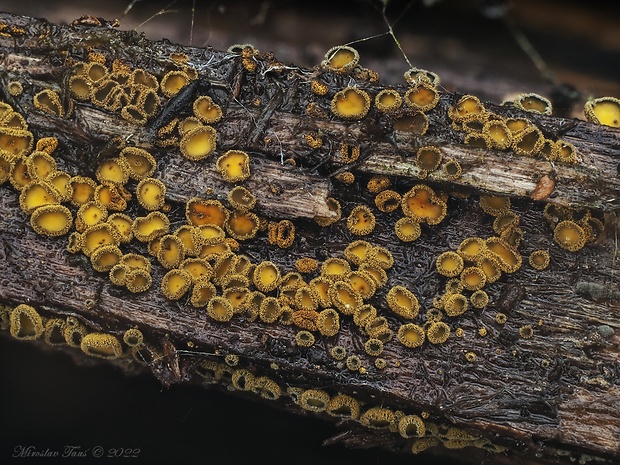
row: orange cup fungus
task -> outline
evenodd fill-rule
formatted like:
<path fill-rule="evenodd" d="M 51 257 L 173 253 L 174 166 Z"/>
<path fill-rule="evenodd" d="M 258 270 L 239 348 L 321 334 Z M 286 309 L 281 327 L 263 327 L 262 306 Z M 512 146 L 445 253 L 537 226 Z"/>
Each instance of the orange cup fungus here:
<path fill-rule="evenodd" d="M 439 95 L 436 89 L 433 85 L 423 82 L 422 82 L 409 89 L 403 97 L 403 99 L 406 105 L 411 108 L 422 112 L 426 112 L 434 108 L 437 104 L 439 100 Z"/>
<path fill-rule="evenodd" d="M 408 192 L 403 195 L 401 204 L 403 213 L 418 222 L 424 222 L 430 225 L 435 225 L 441 222 L 445 216 L 447 211 L 447 205 L 441 198 L 437 196 L 434 190 L 428 186 L 423 184 L 419 184 L 412 187 Z"/>

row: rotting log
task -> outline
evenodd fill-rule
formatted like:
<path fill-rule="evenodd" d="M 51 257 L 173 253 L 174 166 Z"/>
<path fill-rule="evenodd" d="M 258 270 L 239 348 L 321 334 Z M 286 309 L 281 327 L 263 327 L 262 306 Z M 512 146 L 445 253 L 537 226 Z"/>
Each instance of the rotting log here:
<path fill-rule="evenodd" d="M 340 421 L 341 434 L 331 439 L 355 447 L 381 447 L 409 453 L 419 438 L 403 438 L 392 415 L 417 415 L 425 419 L 427 440 L 439 443 L 430 452 L 464 458 L 458 447 L 467 447 L 471 462 L 506 463 L 570 463 L 575 460 L 614 463 L 620 459 L 620 333 L 617 248 L 618 173 L 620 130 L 487 104 L 497 115 L 531 119 L 548 137 L 560 138 L 575 145 L 579 163 L 561 164 L 463 144 L 463 135 L 452 128 L 447 112 L 460 96 L 442 93 L 437 106 L 428 112 L 429 128 L 425 135 L 392 130 L 393 118 L 373 111 L 360 121 L 345 122 L 328 114 L 331 95 L 353 82 L 353 77 L 281 65 L 272 55 L 252 55 L 255 68 L 245 69 L 241 54 L 180 47 L 164 42 L 150 42 L 137 34 L 105 27 L 57 26 L 42 21 L 2 14 L 0 18 L 3 100 L 23 115 L 35 138 L 58 137 L 59 148 L 53 153 L 59 168 L 71 174 L 91 176 L 110 140 L 119 136 L 125 144 L 150 150 L 158 161 L 154 177 L 164 181 L 172 227 L 185 223 L 184 204 L 195 196 L 225 201 L 232 184 L 222 181 L 213 160 L 230 148 L 249 152 L 251 177 L 241 184 L 257 196 L 256 212 L 268 221 L 293 220 L 297 230 L 292 247 L 276 248 L 263 231 L 250 241 L 240 241 L 239 253 L 255 264 L 270 259 L 284 272 L 294 271 L 297 258 L 342 258 L 345 247 L 357 238 L 390 250 L 395 262 L 387 271 L 388 282 L 369 300 L 395 333 L 405 320 L 388 309 L 386 293 L 393 285 L 402 285 L 415 293 L 422 309 L 415 322 L 421 325 L 432 318 L 433 302 L 443 293 L 447 279 L 436 272 L 435 259 L 443 252 L 456 249 L 466 237 L 493 237 L 493 216 L 482 211 L 477 198 L 482 194 L 509 197 L 523 234 L 518 250 L 524 261 L 520 269 L 484 286 L 490 301 L 485 308 L 445 319 L 453 331 L 447 342 L 409 350 L 396 339 L 386 340 L 380 357 L 368 355 L 363 348 L 368 336 L 344 313 L 337 336 L 323 336 L 315 331 L 316 342 L 308 348 L 296 344 L 297 325 L 272 324 L 240 315 L 220 324 L 184 299 L 169 301 L 159 290 L 165 271 L 154 258 L 151 290 L 135 294 L 110 283 L 107 274 L 94 271 L 87 256 L 67 253 L 67 239 L 43 237 L 34 232 L 19 204 L 19 194 L 8 182 L 0 186 L 0 301 L 5 305 L 3 329 L 9 329 L 8 309 L 27 303 L 47 319 L 66 319 L 90 332 L 111 334 L 121 341 L 126 330 L 137 326 L 144 336 L 144 345 L 134 354 L 108 362 L 134 366 L 140 361 L 164 384 L 195 383 L 214 388 L 235 388 L 232 392 L 260 401 L 277 396 L 272 402 L 292 412 L 311 411 L 327 419 Z M 86 61 L 93 52 L 161 77 L 172 67 L 171 53 L 186 54 L 199 79 L 209 83 L 205 91 L 222 107 L 223 119 L 217 124 L 217 152 L 198 162 L 186 160 L 178 150 L 160 146 L 153 118 L 139 126 L 88 102 L 68 101 L 67 79 L 71 63 Z M 402 193 L 420 182 L 446 193 L 448 216 L 435 226 L 422 225 L 422 236 L 411 244 L 399 241 L 393 231 L 399 212 L 382 214 L 374 208 L 374 195 L 364 187 L 373 174 L 389 175 L 394 189 Z M 543 211 L 546 203 L 590 213 L 605 223 L 595 239 L 578 252 L 570 252 L 558 246 Z M 342 392 L 361 403 L 365 418 L 339 419 L 313 403 L 301 407 L 300 394 L 315 389 L 333 398 Z M 461 165 L 463 176 L 449 181 L 439 170 L 423 177 L 413 160 L 418 146 L 435 145 Z M 346 215 L 359 203 L 372 206 L 377 223 L 372 235 L 359 237 L 347 230 Z M 60 117 L 33 107 L 33 95 L 49 87 L 61 94 L 68 116 Z M 344 218 L 328 227 L 319 227 L 313 218 L 330 216 L 327 197 L 339 199 Z M 552 260 L 548 268 L 538 272 L 526 263 L 531 251 L 548 250 Z M 553 189 L 536 202 L 530 198 L 544 175 L 553 180 Z M 309 81 L 320 76 L 332 93 L 321 99 L 309 90 Z M 333 346 L 345 347 L 348 355 L 359 357 L 359 368 L 331 356 Z M 243 369 L 261 383 L 245 391 L 233 378 Z M 343 144 L 360 148 L 360 158 L 347 163 L 339 149 Z M 375 96 L 381 84 L 357 79 L 356 85 Z M 345 170 L 355 173 L 356 184 L 345 185 L 334 177 Z M 145 243 L 131 242 L 122 251 L 148 255 Z M 5 89 L 12 80 L 23 84 L 23 93 L 14 97 Z M 126 211 L 133 219 L 146 213 L 132 202 Z M 321 135 L 320 147 L 309 147 L 305 134 Z M 326 113 L 306 114 L 308 103 L 316 102 Z M 179 117 L 191 114 L 190 101 L 176 109 Z M 508 316 L 502 325 L 495 320 L 500 313 Z M 58 350 L 80 351 L 64 343 Z M 375 365 L 377 357 L 385 361 L 385 368 Z M 384 416 L 371 419 L 370 411 Z"/>

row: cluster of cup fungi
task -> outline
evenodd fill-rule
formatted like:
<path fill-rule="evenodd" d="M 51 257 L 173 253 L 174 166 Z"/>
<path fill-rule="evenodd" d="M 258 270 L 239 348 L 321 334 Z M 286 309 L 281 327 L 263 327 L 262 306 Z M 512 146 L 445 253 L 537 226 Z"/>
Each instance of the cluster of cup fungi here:
<path fill-rule="evenodd" d="M 295 345 L 312 348 L 317 338 L 335 337 L 345 318 L 365 338 L 364 351 L 379 372 L 389 363 L 382 356 L 385 344 L 399 343 L 412 350 L 427 344 L 443 344 L 464 331 L 450 325 L 471 308 L 483 309 L 490 303 L 485 287 L 522 267 L 520 217 L 510 209 L 510 198 L 480 194 L 479 205 L 493 220 L 494 236 L 465 238 L 455 250 L 446 250 L 435 259 L 436 272 L 446 281 L 444 293 L 437 295 L 421 323 L 420 304 L 412 288 L 389 284 L 394 258 L 388 247 L 371 243 L 377 214 L 399 212 L 393 234 L 403 244 L 421 240 L 421 225 L 436 226 L 447 216 L 447 195 L 421 181 L 400 193 L 387 176 L 373 176 L 364 187 L 374 196 L 374 205 L 357 204 L 345 217 L 338 198 L 328 199 L 334 216 L 314 218 L 318 228 L 342 223 L 355 238 L 342 253 L 319 262 L 315 257 L 300 257 L 292 270 L 268 260 L 256 263 L 243 253 L 244 243 L 265 234 L 271 246 L 287 250 L 297 240 L 294 221 L 261 217 L 254 209 L 259 200 L 242 182 L 251 177 L 250 156 L 242 150 L 229 150 L 217 156 L 218 125 L 225 121 L 224 110 L 208 95 L 197 95 L 189 115 L 176 117 L 157 130 L 157 146 L 152 150 L 127 145 L 98 165 L 94 177 L 63 171 L 56 166 L 57 137 L 34 138 L 25 117 L 6 102 L 0 103 L 0 183 L 9 183 L 19 194 L 19 205 L 37 234 L 52 237 L 66 237 L 68 253 L 86 255 L 96 273 L 106 274 L 113 285 L 125 288 L 128 293 L 161 292 L 167 299 L 202 309 L 214 325 L 237 319 L 265 325 L 281 324 L 295 328 Z M 304 409 L 354 421 L 370 428 L 388 429 L 410 441 L 414 454 L 439 443 L 450 448 L 476 446 L 499 452 L 504 448 L 454 427 L 429 421 L 427 412 L 409 413 L 367 404 L 346 393 L 281 385 L 274 379 L 239 366 L 239 356 L 229 353 L 223 361 L 205 360 L 197 371 L 206 380 L 273 400 L 286 397 Z M 38 91 L 31 102 L 35 109 L 62 118 L 71 117 L 74 102 L 118 114 L 130 124 L 145 125 L 158 113 L 164 100 L 173 98 L 199 76 L 182 53 L 170 55 L 170 69 L 161 77 L 93 52 L 87 61 L 70 62 L 69 97 L 49 88 Z M 464 143 L 562 163 L 579 163 L 578 153 L 569 142 L 548 139 L 528 118 L 506 119 L 486 109 L 477 97 L 467 94 L 449 109 L 450 125 L 465 134 Z M 158 349 L 146 341 L 138 328 L 128 328 L 122 336 L 90 330 L 76 318 L 48 318 L 26 303 L 0 309 L 2 327 L 21 340 L 43 339 L 50 344 L 78 347 L 88 355 L 110 359 L 133 356 L 139 362 L 153 358 Z M 357 85 L 334 90 L 321 80 L 321 72 L 307 84 L 315 98 L 327 101 L 333 119 L 362 121 L 372 108 L 381 113 L 409 110 L 399 124 L 413 125 L 422 136 L 429 126 L 427 115 L 439 102 L 438 76 L 426 70 L 413 69 L 404 74 L 409 88 L 403 93 L 387 87 L 373 97 Z M 193 198 L 185 204 L 185 223 L 171 230 L 165 185 L 155 177 L 158 151 L 178 150 L 187 160 L 213 159 L 218 172 L 231 187 L 225 202 L 212 198 Z M 593 215 L 548 204 L 544 211 L 558 246 L 576 252 L 602 232 L 602 222 Z M 377 74 L 360 66 L 357 50 L 341 45 L 328 51 L 319 70 L 376 83 Z M 462 170 L 457 160 L 444 158 L 440 147 L 429 145 L 418 148 L 414 161 L 423 176 L 441 168 L 448 179 L 458 179 Z M 620 101 L 607 97 L 587 102 L 584 113 L 589 121 L 610 126 L 619 126 Z M 337 344 L 328 355 L 352 373 L 365 374 L 369 369 L 358 355 Z M 537 94 L 525 94 L 505 104 L 532 112 L 551 114 L 551 102 Z M 249 45 L 231 47 L 248 73 L 256 72 L 261 55 Z M 536 250 L 527 257 L 530 267 L 543 271 L 551 261 L 547 250 Z M 340 150 L 344 162 L 355 162 L 361 150 L 344 144 Z M 319 134 L 303 134 L 307 146 L 318 149 L 324 142 Z M 23 93 L 23 83 L 12 80 L 6 90 L 17 100 Z M 143 214 L 132 217 L 125 211 L 135 198 Z M 153 282 L 152 264 L 167 270 L 160 282 Z M 336 179 L 349 184 L 356 182 L 354 173 L 342 172 Z M 305 111 L 313 116 L 325 115 L 315 101 Z M 533 337 L 531 325 L 521 327 L 521 337 Z M 498 313 L 494 321 L 503 325 L 508 317 Z M 465 358 L 472 363 L 477 355 L 471 351 Z M 123 251 L 132 243 L 134 252 Z"/>

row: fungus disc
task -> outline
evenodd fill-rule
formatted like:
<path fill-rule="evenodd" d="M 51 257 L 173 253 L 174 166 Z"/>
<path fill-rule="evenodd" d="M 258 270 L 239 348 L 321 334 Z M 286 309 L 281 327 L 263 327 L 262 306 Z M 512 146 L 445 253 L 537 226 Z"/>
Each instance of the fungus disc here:
<path fill-rule="evenodd" d="M 46 205 L 35 210 L 30 219 L 33 228 L 37 233 L 49 236 L 59 236 L 68 232 L 72 224 L 72 215 L 69 209 L 61 205 Z"/>

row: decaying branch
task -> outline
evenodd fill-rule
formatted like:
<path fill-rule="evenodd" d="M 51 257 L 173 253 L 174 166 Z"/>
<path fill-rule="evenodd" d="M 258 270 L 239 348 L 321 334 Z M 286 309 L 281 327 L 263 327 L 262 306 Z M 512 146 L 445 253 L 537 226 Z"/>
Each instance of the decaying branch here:
<path fill-rule="evenodd" d="M 448 114 L 461 96 L 441 92 L 437 106 L 428 112 L 428 131 L 393 130 L 398 114 L 381 114 L 373 109 L 365 117 L 348 122 L 329 113 L 329 102 L 336 92 L 352 84 L 374 96 L 382 89 L 379 82 L 326 71 L 281 65 L 274 56 L 178 47 L 166 42 L 150 42 L 135 33 L 78 25 L 62 27 L 29 18 L 0 14 L 1 85 L 3 100 L 24 117 L 35 138 L 56 137 L 60 145 L 53 154 L 59 167 L 72 175 L 91 176 L 111 138 L 150 151 L 158 161 L 153 177 L 164 182 L 171 230 L 186 222 L 185 204 L 194 197 L 225 200 L 233 184 L 224 180 L 213 161 L 229 149 L 249 153 L 251 177 L 240 183 L 257 197 L 255 211 L 267 224 L 289 219 L 295 224 L 295 239 L 291 247 L 279 247 L 266 230 L 249 240 L 239 240 L 237 252 L 255 265 L 270 260 L 284 273 L 294 272 L 297 259 L 342 258 L 349 243 L 359 238 L 388 251 L 395 262 L 385 267 L 387 281 L 368 300 L 392 332 L 376 356 L 364 348 L 371 332 L 343 310 L 338 333 L 328 336 L 307 323 L 315 342 L 307 347 L 297 338 L 305 324 L 283 319 L 278 323 L 245 312 L 219 323 L 204 308 L 190 304 L 188 296 L 171 301 L 159 290 L 167 270 L 152 256 L 152 287 L 138 294 L 111 283 L 107 273 L 95 272 L 87 255 L 67 252 L 67 237 L 46 237 L 36 234 L 11 182 L 0 186 L 0 301 L 3 305 L 3 328 L 20 337 L 18 324 L 10 318 L 21 303 L 33 308 L 48 322 L 115 337 L 123 351 L 113 363 L 144 365 L 164 384 L 191 383 L 228 389 L 260 401 L 272 401 L 293 412 L 302 409 L 341 423 L 342 433 L 331 440 L 357 447 L 382 447 L 407 453 L 433 445 L 435 453 L 463 458 L 459 448 L 468 447 L 473 462 L 518 463 L 616 463 L 620 458 L 620 309 L 618 302 L 617 213 L 620 203 L 618 174 L 620 130 L 489 104 L 485 107 L 500 117 L 527 118 L 548 138 L 573 144 L 577 162 L 565 163 L 464 144 L 464 134 L 454 128 Z M 72 100 L 67 85 L 73 64 L 90 60 L 94 54 L 159 77 L 180 66 L 170 57 L 187 55 L 182 66 L 192 68 L 224 115 L 216 124 L 217 152 L 197 162 L 183 157 L 177 145 L 166 146 L 152 121 L 163 116 L 169 98 L 162 98 L 159 112 L 143 124 L 134 124 L 119 114 L 86 101 Z M 436 259 L 441 253 L 456 250 L 466 237 L 494 237 L 493 215 L 480 209 L 479 195 L 510 197 L 510 209 L 519 219 L 518 253 L 524 263 L 484 287 L 490 303 L 457 316 L 443 315 L 439 300 L 449 279 L 437 272 Z M 413 242 L 399 241 L 394 232 L 398 212 L 378 212 L 366 184 L 373 175 L 388 175 L 392 188 L 402 194 L 421 182 L 434 188 L 449 213 L 439 224 L 421 224 L 422 236 Z M 427 329 L 438 314 L 450 327 L 450 337 L 443 343 L 428 342 L 413 350 L 400 343 L 395 333 L 409 320 L 391 311 L 386 296 L 393 286 L 404 286 L 416 295 L 421 310 L 414 321 Z M 544 211 L 547 204 L 596 219 L 602 226 L 579 251 L 568 251 L 553 240 L 554 220 Z M 418 147 L 439 146 L 444 158 L 458 161 L 463 173 L 453 178 L 440 170 L 423 173 L 414 160 Z M 371 235 L 357 236 L 347 226 L 347 217 L 359 203 L 372 207 L 377 222 Z M 32 104 L 35 94 L 49 88 L 63 96 L 64 114 L 51 114 Z M 400 419 L 415 417 L 424 422 L 426 432 L 399 432 Z M 535 250 L 549 251 L 550 263 L 542 272 L 527 263 Z M 48 332 L 39 339 L 57 343 L 62 350 L 79 351 L 85 344 L 51 340 Z M 338 220 L 329 198 L 339 200 L 343 218 L 321 228 L 314 219 Z M 138 328 L 145 341 L 133 345 L 122 339 L 129 328 Z M 350 398 L 361 411 L 356 414 L 328 403 Z M 134 241 L 121 248 L 148 257 L 147 244 Z M 320 98 L 309 87 L 319 77 L 330 91 Z M 190 101 L 173 109 L 180 119 L 192 114 Z M 10 82 L 22 82 L 23 92 L 13 96 L 7 90 Z M 338 174 L 349 171 L 357 178 L 354 184 L 344 184 Z M 125 212 L 134 218 L 146 213 L 132 203 Z M 334 346 L 347 350 L 344 358 L 334 356 Z M 348 148 L 359 149 L 359 157 L 349 157 Z M 321 141 L 313 147 L 306 135 Z M 321 270 L 306 275 L 307 282 Z M 226 287 L 218 283 L 218 296 Z"/>

